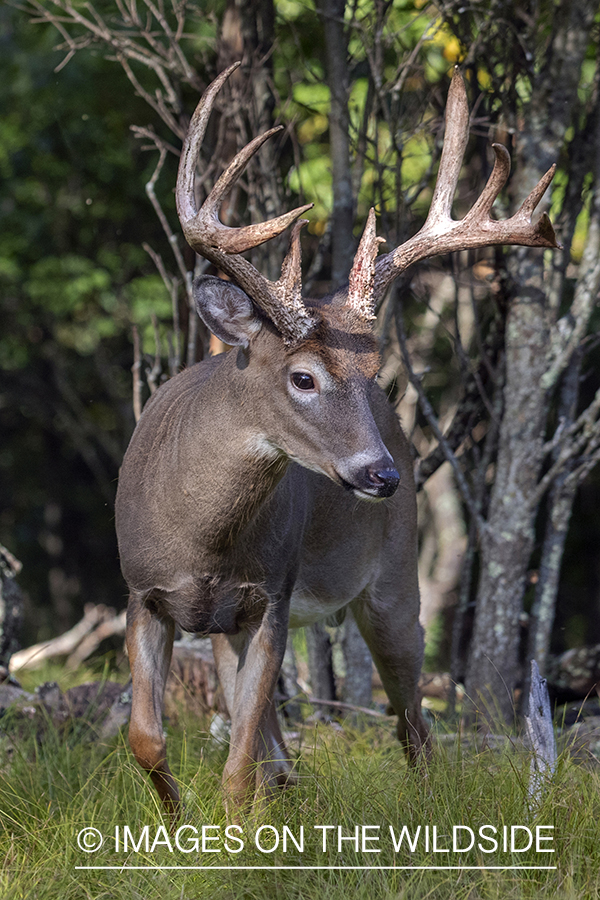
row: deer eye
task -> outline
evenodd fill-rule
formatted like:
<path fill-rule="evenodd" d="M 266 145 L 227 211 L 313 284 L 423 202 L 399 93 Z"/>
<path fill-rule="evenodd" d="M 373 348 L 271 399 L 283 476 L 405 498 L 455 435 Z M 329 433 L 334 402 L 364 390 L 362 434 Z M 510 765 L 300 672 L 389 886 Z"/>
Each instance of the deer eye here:
<path fill-rule="evenodd" d="M 295 372 L 291 374 L 291 380 L 295 387 L 303 391 L 311 391 L 315 389 L 314 380 L 310 374 L 303 372 Z"/>

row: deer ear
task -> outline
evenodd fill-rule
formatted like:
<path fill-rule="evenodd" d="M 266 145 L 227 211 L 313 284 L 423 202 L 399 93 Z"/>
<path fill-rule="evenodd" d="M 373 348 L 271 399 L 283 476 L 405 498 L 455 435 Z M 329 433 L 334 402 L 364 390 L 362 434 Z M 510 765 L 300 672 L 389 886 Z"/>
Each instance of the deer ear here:
<path fill-rule="evenodd" d="M 233 284 L 213 276 L 200 276 L 193 282 L 193 291 L 197 312 L 208 327 L 220 340 L 230 345 L 247 347 L 251 340 L 260 330 L 262 324 L 249 297 L 240 289 Z"/>

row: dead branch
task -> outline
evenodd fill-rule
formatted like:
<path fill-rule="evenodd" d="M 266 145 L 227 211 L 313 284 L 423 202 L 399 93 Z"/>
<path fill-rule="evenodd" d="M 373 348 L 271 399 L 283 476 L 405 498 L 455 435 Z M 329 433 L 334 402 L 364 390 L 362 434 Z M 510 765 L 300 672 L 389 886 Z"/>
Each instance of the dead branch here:
<path fill-rule="evenodd" d="M 149 0 L 144 0 L 148 14 L 141 18 L 134 4 L 125 4 L 120 0 L 115 0 L 121 17 L 108 22 L 90 2 L 83 7 L 66 0 L 25 0 L 21 7 L 32 17 L 32 22 L 49 24 L 56 28 L 63 40 L 55 49 L 65 51 L 65 57 L 56 69 L 64 68 L 76 52 L 93 45 L 101 47 L 110 59 L 118 61 L 136 91 L 178 137 L 182 138 L 185 130 L 178 120 L 182 112 L 178 92 L 174 86 L 179 82 L 184 82 L 201 92 L 203 85 L 194 68 L 189 64 L 181 47 L 181 41 L 186 36 L 184 30 L 188 4 L 184 1 L 171 6 L 175 23 L 173 28 L 164 10 Z M 132 68 L 133 63 L 154 74 L 159 85 L 152 93 L 140 82 Z"/>
<path fill-rule="evenodd" d="M 592 402 L 569 427 L 564 428 L 564 422 L 560 423 L 553 439 L 545 445 L 544 450 L 558 450 L 553 463 L 538 484 L 536 490 L 532 493 L 529 503 L 531 509 L 536 509 L 544 494 L 561 472 L 571 466 L 573 478 L 580 482 L 598 461 L 600 448 L 600 389 L 598 389 Z"/>
<path fill-rule="evenodd" d="M 68 657 L 65 665 L 67 669 L 75 669 L 93 654 L 104 640 L 112 636 L 125 637 L 126 621 L 126 611 L 122 611 L 119 615 L 114 615 L 99 624 L 91 633 L 87 634 L 73 652 Z"/>
<path fill-rule="evenodd" d="M 398 718 L 394 715 L 388 715 L 377 710 L 370 709 L 362 706 L 357 706 L 341 701 L 325 700 L 311 696 L 306 695 L 302 695 L 294 699 L 303 702 L 307 702 L 313 705 L 331 707 L 352 711 L 380 719 L 391 720 Z"/>
<path fill-rule="evenodd" d="M 181 334 L 178 299 L 179 289 L 179 281 L 176 277 L 169 276 L 164 265 L 161 255 L 157 253 L 145 242 L 143 247 L 155 264 L 166 288 L 171 298 L 173 325 L 173 332 L 172 345 L 169 349 L 169 370 L 171 377 L 179 371 L 181 364 Z"/>
<path fill-rule="evenodd" d="M 157 388 L 157 383 L 162 373 L 161 352 L 161 347 L 160 334 L 156 314 L 153 313 L 151 317 L 154 332 L 155 346 L 155 354 L 153 366 L 146 368 L 146 378 L 150 391 L 150 395 L 154 394 Z"/>
<path fill-rule="evenodd" d="M 125 635 L 125 613 L 117 615 L 114 610 L 103 605 L 87 604 L 84 610 L 84 616 L 73 628 L 56 638 L 36 644 L 17 652 L 11 657 L 9 668 L 10 673 L 16 673 L 23 669 L 32 669 L 40 667 L 47 660 L 62 657 L 72 658 L 82 643 L 85 648 L 90 648 L 89 652 L 79 651 L 79 662 L 88 657 L 106 637 L 114 635 Z"/>
<path fill-rule="evenodd" d="M 179 158 L 180 153 L 179 149 L 159 136 L 151 127 L 144 127 L 133 125 L 129 128 L 136 138 L 140 139 L 145 138 L 153 142 L 148 145 L 142 145 L 141 149 L 145 151 L 160 148 L 164 148 L 168 152 Z"/>
<path fill-rule="evenodd" d="M 443 448 L 445 457 L 449 462 L 453 470 L 460 492 L 479 533 L 485 529 L 486 525 L 480 511 L 475 502 L 470 488 L 454 453 L 446 438 L 443 434 L 436 416 L 422 386 L 422 379 L 413 370 L 406 343 L 406 336 L 401 303 L 397 302 L 395 308 L 395 318 L 398 338 L 405 367 L 410 381 L 417 391 L 421 408 L 439 444 Z"/>
<path fill-rule="evenodd" d="M 173 232 L 155 191 L 155 186 L 163 168 L 167 152 L 165 144 L 160 140 L 155 143 L 160 155 L 152 176 L 145 186 L 146 192 L 161 224 L 173 253 L 185 290 L 190 315 L 189 319 L 188 340 L 187 365 L 192 365 L 195 361 L 198 324 L 192 289 L 192 273 L 187 269 L 183 255 L 179 245 L 178 236 Z M 164 266 L 158 256 L 149 247 L 145 247 L 155 262 L 164 282 L 168 287 L 172 300 L 175 339 L 176 347 L 176 360 L 180 357 L 179 344 L 179 316 L 178 312 L 176 280 L 167 276 Z M 204 266 L 204 260 L 196 265 Z"/>
<path fill-rule="evenodd" d="M 539 803 L 542 798 L 544 788 L 556 767 L 557 754 L 550 703 L 546 680 L 541 678 L 536 661 L 532 659 L 529 698 L 529 714 L 525 716 L 525 722 L 528 742 L 533 755 L 532 756 L 528 791 L 533 803 Z"/>
<path fill-rule="evenodd" d="M 141 355 L 139 334 L 136 324 L 132 328 L 134 351 L 134 361 L 131 368 L 133 376 L 133 407 L 135 422 L 138 423 L 142 410 L 142 392 L 143 384 L 140 375 L 142 362 L 141 361 Z"/>

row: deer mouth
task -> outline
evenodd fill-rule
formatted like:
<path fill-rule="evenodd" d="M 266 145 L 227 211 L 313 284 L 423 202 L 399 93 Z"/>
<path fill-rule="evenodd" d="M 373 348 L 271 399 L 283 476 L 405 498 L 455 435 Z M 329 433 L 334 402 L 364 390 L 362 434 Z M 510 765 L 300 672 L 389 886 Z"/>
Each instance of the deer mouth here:
<path fill-rule="evenodd" d="M 347 472 L 345 478 L 338 470 L 334 469 L 337 481 L 345 490 L 350 491 L 361 500 L 384 500 L 396 493 L 400 480 L 400 476 L 391 458 L 381 459 L 376 462 L 361 466 L 354 471 Z M 350 482 L 348 475 L 352 478 Z"/>
<path fill-rule="evenodd" d="M 340 476 L 339 473 L 335 472 L 336 478 L 335 480 L 341 485 L 343 489 L 349 492 L 353 492 L 356 490 L 355 486 L 350 483 Z"/>
<path fill-rule="evenodd" d="M 376 474 L 369 472 L 361 484 L 353 484 L 345 479 L 336 471 L 335 473 L 337 482 L 347 491 L 353 493 L 356 498 L 372 502 L 377 502 L 385 499 L 391 496 L 395 493 L 400 479 L 396 469 L 387 469 L 385 472 L 385 477 L 380 477 L 380 473 Z"/>

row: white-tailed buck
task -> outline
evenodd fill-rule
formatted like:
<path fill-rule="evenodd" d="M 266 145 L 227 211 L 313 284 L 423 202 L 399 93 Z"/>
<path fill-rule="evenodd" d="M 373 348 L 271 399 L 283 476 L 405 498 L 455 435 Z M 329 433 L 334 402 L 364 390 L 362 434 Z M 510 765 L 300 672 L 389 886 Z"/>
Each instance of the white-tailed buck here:
<path fill-rule="evenodd" d="M 276 128 L 253 140 L 234 159 L 198 211 L 194 191 L 196 160 L 216 95 L 237 64 L 221 74 L 208 88 L 193 115 L 181 157 L 177 185 L 178 214 L 189 245 L 232 280 L 201 276 L 194 285 L 198 313 L 217 337 L 238 348 L 193 366 L 166 383 L 146 406 L 123 462 L 117 499 L 116 518 L 122 570 L 130 589 L 126 638 L 134 686 L 129 741 L 138 763 L 148 771 L 169 813 L 177 813 L 180 796 L 167 762 L 161 714 L 175 627 L 210 635 L 232 723 L 230 749 L 223 777 L 229 813 L 247 804 L 257 785 L 285 784 L 291 768 L 273 704 L 273 694 L 285 648 L 288 627 L 308 625 L 350 605 L 398 718 L 398 736 L 413 761 L 427 748 L 428 732 L 421 715 L 417 686 L 423 654 L 423 638 L 418 616 L 416 500 L 411 455 L 394 412 L 375 382 L 380 360 L 373 326 L 375 309 L 391 282 L 414 261 L 455 250 L 497 244 L 557 247 L 552 227 L 545 213 L 534 226 L 530 217 L 554 174 L 550 169 L 511 219 L 497 222 L 490 217 L 492 205 L 508 176 L 511 161 L 505 148 L 495 144 L 495 166 L 485 189 L 464 220 L 451 219 L 451 208 L 468 134 L 469 116 L 464 83 L 456 71 L 447 102 L 445 141 L 430 212 L 420 233 L 380 258 L 372 209 L 346 287 L 319 301 L 301 297 L 300 220 L 295 223 L 279 281 L 269 282 L 240 254 L 279 234 L 310 207 L 304 206 L 270 221 L 241 228 L 226 228 L 219 220 L 219 203 L 249 160 Z"/>

